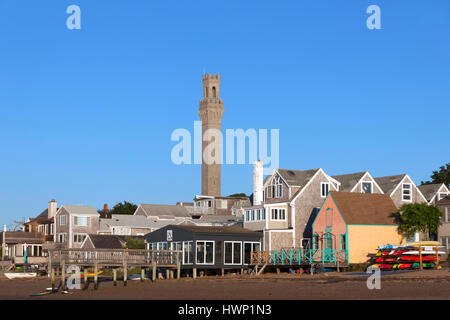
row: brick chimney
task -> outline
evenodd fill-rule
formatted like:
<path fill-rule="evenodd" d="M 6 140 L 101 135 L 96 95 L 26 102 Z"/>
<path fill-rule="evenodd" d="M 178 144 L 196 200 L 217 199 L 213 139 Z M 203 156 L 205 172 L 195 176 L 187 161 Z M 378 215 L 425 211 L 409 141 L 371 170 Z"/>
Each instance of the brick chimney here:
<path fill-rule="evenodd" d="M 53 198 L 48 204 L 48 217 L 49 219 L 54 217 L 56 215 L 57 207 L 57 203 Z"/>
<path fill-rule="evenodd" d="M 104 204 L 104 209 L 102 209 L 106 212 L 108 212 L 109 211 L 108 206 L 107 204 Z"/>

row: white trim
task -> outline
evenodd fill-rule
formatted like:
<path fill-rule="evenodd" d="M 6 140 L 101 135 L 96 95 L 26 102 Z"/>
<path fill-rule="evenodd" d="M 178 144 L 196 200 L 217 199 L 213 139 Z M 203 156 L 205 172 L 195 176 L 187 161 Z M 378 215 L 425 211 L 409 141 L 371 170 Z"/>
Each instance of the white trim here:
<path fill-rule="evenodd" d="M 215 263 L 215 241 L 213 240 L 196 240 L 195 245 L 195 264 L 198 265 L 214 265 Z M 204 261 L 206 261 L 206 242 L 212 242 L 213 244 L 213 262 L 211 263 L 205 263 L 207 262 L 202 263 L 198 263 L 197 260 L 197 243 L 200 242 L 204 242 L 205 244 L 204 257 Z"/>
<path fill-rule="evenodd" d="M 269 230 L 266 231 L 270 232 L 293 232 L 293 230 L 291 229 L 273 229 Z"/>
<path fill-rule="evenodd" d="M 295 244 L 295 204 L 290 204 L 291 211 L 291 215 L 292 227 L 294 232 L 293 235 L 294 235 L 293 238 L 293 245 L 294 249 L 296 247 Z"/>
<path fill-rule="evenodd" d="M 242 265 L 243 263 L 243 252 L 244 250 L 243 241 L 224 241 L 223 244 L 223 261 L 224 265 Z M 225 245 L 227 243 L 232 243 L 232 252 L 231 250 L 232 255 L 231 255 L 233 263 L 226 263 L 225 260 L 225 256 L 226 252 Z M 234 243 L 240 243 L 240 262 L 242 263 L 234 263 Z"/>

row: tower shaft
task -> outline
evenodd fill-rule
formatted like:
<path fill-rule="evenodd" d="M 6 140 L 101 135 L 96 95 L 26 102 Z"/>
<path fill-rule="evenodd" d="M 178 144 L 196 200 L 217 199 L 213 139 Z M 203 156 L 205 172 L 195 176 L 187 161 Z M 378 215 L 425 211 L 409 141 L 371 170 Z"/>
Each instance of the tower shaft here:
<path fill-rule="evenodd" d="M 214 139 L 218 136 L 214 134 L 221 132 L 221 126 L 222 116 L 224 111 L 223 106 L 223 101 L 219 98 L 220 86 L 220 75 L 215 75 L 207 74 L 203 76 L 203 98 L 200 102 L 199 113 L 202 123 L 202 190 L 202 195 L 215 196 L 220 196 L 221 192 L 221 175 L 222 143 L 221 139 L 217 141 Z M 211 157 L 217 161 L 213 163 L 205 161 L 205 157 Z M 211 137 L 210 141 L 203 141 L 209 136 Z"/>

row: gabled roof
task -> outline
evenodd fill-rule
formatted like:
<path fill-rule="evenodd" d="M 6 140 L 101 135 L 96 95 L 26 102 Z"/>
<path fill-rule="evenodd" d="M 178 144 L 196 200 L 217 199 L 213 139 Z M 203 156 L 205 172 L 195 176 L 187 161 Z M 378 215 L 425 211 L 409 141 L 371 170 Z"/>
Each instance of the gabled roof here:
<path fill-rule="evenodd" d="M 401 174 L 399 175 L 387 176 L 375 178 L 374 179 L 383 191 L 385 193 L 390 195 L 394 190 L 407 175 L 405 174 Z"/>
<path fill-rule="evenodd" d="M 114 235 L 105 235 L 93 234 L 89 234 L 88 237 L 93 245 L 95 249 L 122 249 L 125 247 L 125 243 L 126 243 L 121 237 Z"/>
<path fill-rule="evenodd" d="M 394 203 L 388 194 L 369 194 L 361 193 L 341 192 L 331 191 L 330 194 L 343 217 L 347 225 L 355 224 L 360 225 L 397 225 L 395 221 L 394 214 L 398 211 Z"/>
<path fill-rule="evenodd" d="M 157 216 L 162 217 L 160 216 L 171 217 L 188 217 L 190 216 L 186 208 L 182 206 L 174 205 L 149 204 L 140 204 L 140 206 L 143 210 L 145 212 L 146 216 Z"/>
<path fill-rule="evenodd" d="M 92 206 L 88 206 L 68 205 L 62 205 L 60 209 L 63 208 L 70 214 L 74 214 L 91 215 L 99 216 L 100 214 L 96 211 L 98 210 L 94 209 Z"/>
<path fill-rule="evenodd" d="M 418 186 L 419 189 L 422 193 L 423 194 L 427 201 L 431 201 L 433 197 L 439 190 L 444 184 L 442 183 L 439 183 L 435 184 L 427 184 Z"/>
<path fill-rule="evenodd" d="M 305 170 L 299 170 L 281 169 L 277 169 L 277 171 L 284 180 L 289 186 L 295 186 L 304 187 L 310 180 L 320 169 L 321 168 L 315 168 L 317 169 Z"/>
<path fill-rule="evenodd" d="M 331 177 L 337 180 L 341 183 L 339 190 L 342 191 L 346 192 L 350 192 L 353 188 L 363 177 L 367 172 L 368 171 L 363 171 L 365 172 L 360 172 L 348 174 L 338 175 L 333 176 Z"/>

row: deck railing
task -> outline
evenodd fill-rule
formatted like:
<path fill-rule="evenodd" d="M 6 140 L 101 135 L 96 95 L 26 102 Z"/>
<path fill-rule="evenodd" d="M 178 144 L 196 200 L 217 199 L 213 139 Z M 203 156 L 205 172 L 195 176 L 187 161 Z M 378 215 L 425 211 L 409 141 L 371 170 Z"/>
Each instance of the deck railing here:
<path fill-rule="evenodd" d="M 49 249 L 49 263 L 54 264 L 60 264 L 63 262 L 67 265 L 73 264 L 80 265 L 88 265 L 96 263 L 100 265 L 120 265 L 124 264 L 131 265 L 150 265 L 154 263 L 157 265 L 176 265 L 181 259 L 181 251 L 171 250 L 150 250 L 128 249 Z"/>
<path fill-rule="evenodd" d="M 251 254 L 251 265 L 277 265 L 281 266 L 286 265 L 295 265 L 319 263 L 346 263 L 346 251 L 337 249 L 315 249 L 293 248 L 287 248 L 276 251 L 269 252 L 265 251 L 253 252 Z"/>

